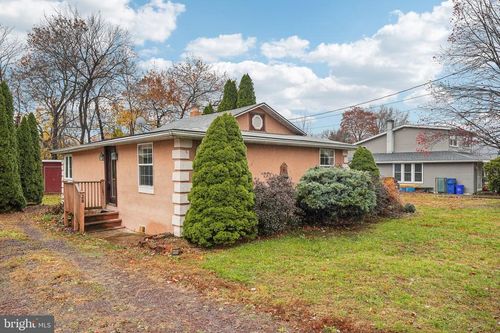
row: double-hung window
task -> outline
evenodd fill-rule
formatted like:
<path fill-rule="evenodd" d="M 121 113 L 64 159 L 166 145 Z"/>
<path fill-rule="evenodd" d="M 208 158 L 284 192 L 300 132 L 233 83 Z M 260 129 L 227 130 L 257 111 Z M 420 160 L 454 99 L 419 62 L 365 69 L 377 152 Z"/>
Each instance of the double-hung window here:
<path fill-rule="evenodd" d="M 72 179 L 72 155 L 66 155 L 64 158 L 64 178 L 70 180 Z"/>
<path fill-rule="evenodd" d="M 322 166 L 329 167 L 334 166 L 335 154 L 335 153 L 334 149 L 320 149 L 320 166 Z"/>
<path fill-rule="evenodd" d="M 139 144 L 137 148 L 138 160 L 138 176 L 139 192 L 148 193 L 154 193 L 153 162 L 153 146 L 152 142 L 147 144 Z"/>
<path fill-rule="evenodd" d="M 393 164 L 393 175 L 396 180 L 401 183 L 423 183 L 423 163 L 403 163 L 401 164 Z"/>
<path fill-rule="evenodd" d="M 449 138 L 449 146 L 452 147 L 458 147 L 458 140 L 456 135 L 451 135 Z"/>

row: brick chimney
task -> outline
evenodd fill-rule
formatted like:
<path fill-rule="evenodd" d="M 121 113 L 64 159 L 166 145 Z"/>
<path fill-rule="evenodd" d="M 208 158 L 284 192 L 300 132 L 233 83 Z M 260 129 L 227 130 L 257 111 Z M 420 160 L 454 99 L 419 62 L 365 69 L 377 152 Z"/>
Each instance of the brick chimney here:
<path fill-rule="evenodd" d="M 392 119 L 386 121 L 386 153 L 393 153 L 394 151 L 394 135 L 393 131 L 394 127 L 394 120 L 390 120 Z"/>
<path fill-rule="evenodd" d="M 201 113 L 198 107 L 197 106 L 193 106 L 191 109 L 189 116 L 192 117 L 200 116 L 201 114 Z"/>

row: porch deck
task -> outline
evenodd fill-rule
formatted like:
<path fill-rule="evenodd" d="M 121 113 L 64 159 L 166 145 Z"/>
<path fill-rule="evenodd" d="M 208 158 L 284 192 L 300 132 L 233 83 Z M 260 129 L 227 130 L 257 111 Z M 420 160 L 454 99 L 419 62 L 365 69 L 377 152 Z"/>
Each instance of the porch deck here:
<path fill-rule="evenodd" d="M 105 182 L 104 179 L 99 181 L 64 181 L 63 191 L 64 213 L 64 222 L 65 226 L 72 226 L 73 230 L 81 233 L 93 231 L 116 229 L 122 228 L 118 210 L 106 210 Z"/>

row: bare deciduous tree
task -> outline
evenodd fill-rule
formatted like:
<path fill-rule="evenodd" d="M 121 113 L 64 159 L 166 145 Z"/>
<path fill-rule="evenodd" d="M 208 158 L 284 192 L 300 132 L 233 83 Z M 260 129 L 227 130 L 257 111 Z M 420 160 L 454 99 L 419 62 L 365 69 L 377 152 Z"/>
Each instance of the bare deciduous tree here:
<path fill-rule="evenodd" d="M 394 126 L 401 126 L 409 123 L 409 115 L 407 112 L 403 112 L 391 107 L 389 107 L 382 105 L 376 113 L 377 119 L 376 121 L 379 133 L 386 131 L 386 125 L 388 120 L 394 120 Z"/>
<path fill-rule="evenodd" d="M 35 26 L 28 36 L 26 54 L 21 58 L 14 75 L 15 80 L 19 82 L 23 90 L 40 108 L 41 118 L 50 122 L 50 149 L 57 149 L 64 143 L 64 131 L 73 119 L 69 111 L 77 93 L 77 83 L 78 77 L 73 68 L 67 59 L 74 56 L 71 38 L 64 27 L 68 24 L 71 26 L 79 24 L 75 22 L 67 22 L 60 17 L 46 18 L 41 25 Z"/>
<path fill-rule="evenodd" d="M 12 32 L 12 28 L 0 24 L 0 82 L 6 79 L 11 66 L 19 56 L 22 50 L 22 47 L 19 41 L 13 36 Z"/>
<path fill-rule="evenodd" d="M 224 84 L 226 80 L 226 74 L 220 74 L 214 70 L 211 65 L 204 62 L 200 59 L 192 58 L 187 58 L 185 61 L 177 63 L 168 69 L 166 74 L 172 87 L 173 92 L 173 105 L 179 114 L 179 118 L 183 118 L 186 114 L 193 106 L 206 105 L 210 102 L 217 104 L 221 97 Z"/>
<path fill-rule="evenodd" d="M 449 45 L 438 58 L 450 74 L 456 73 L 445 81 L 441 81 L 433 85 L 432 92 L 435 102 L 432 108 L 432 118 L 436 123 L 449 126 L 455 130 L 471 133 L 485 145 L 500 149 L 500 2 L 496 0 L 454 0 L 454 8 L 452 22 L 452 29 L 449 39 Z"/>

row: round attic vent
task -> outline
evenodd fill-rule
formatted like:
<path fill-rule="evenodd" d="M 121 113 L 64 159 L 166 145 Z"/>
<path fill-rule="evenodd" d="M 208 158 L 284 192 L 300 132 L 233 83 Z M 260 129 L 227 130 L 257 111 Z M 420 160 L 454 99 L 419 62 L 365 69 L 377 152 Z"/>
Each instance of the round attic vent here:
<path fill-rule="evenodd" d="M 263 120 L 261 116 L 259 115 L 253 115 L 252 120 L 252 124 L 253 128 L 257 130 L 261 130 L 263 127 Z"/>

